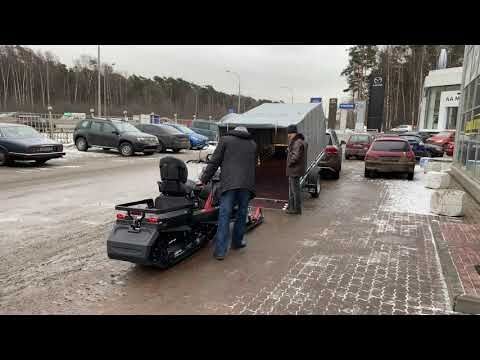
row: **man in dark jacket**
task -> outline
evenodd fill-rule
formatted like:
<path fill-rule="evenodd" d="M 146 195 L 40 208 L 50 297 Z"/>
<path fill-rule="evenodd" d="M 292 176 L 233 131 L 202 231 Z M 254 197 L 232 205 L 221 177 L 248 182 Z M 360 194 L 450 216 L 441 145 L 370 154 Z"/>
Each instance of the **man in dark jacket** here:
<path fill-rule="evenodd" d="M 289 177 L 289 200 L 288 207 L 286 211 L 289 214 L 301 214 L 302 210 L 302 203 L 300 183 L 300 177 L 304 175 L 306 170 L 305 167 L 305 145 L 304 141 L 305 139 L 303 135 L 298 133 L 296 125 L 290 125 L 288 128 L 288 136 L 289 142 L 288 149 L 286 175 Z"/>
<path fill-rule="evenodd" d="M 221 167 L 220 180 L 220 209 L 214 256 L 216 259 L 221 260 L 225 257 L 229 247 L 229 227 L 231 214 L 235 205 L 238 205 L 238 211 L 233 230 L 232 239 L 232 247 L 238 249 L 246 246 L 244 238 L 249 201 L 255 196 L 255 177 L 256 155 L 256 144 L 245 127 L 236 127 L 235 130 L 229 132 L 221 138 L 205 170 L 199 180 L 204 184 L 208 183 L 219 167 Z"/>

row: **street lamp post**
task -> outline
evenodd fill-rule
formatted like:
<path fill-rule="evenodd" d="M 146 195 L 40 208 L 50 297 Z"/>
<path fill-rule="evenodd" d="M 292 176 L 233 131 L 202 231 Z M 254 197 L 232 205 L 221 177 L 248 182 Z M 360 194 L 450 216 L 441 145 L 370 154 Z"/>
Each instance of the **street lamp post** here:
<path fill-rule="evenodd" d="M 193 87 L 192 85 L 192 89 L 195 93 L 195 113 L 194 117 L 195 119 L 198 115 L 198 90 Z"/>
<path fill-rule="evenodd" d="M 47 109 L 48 109 L 49 114 L 50 136 L 53 140 L 53 132 L 52 115 L 52 110 L 53 110 L 52 106 L 49 105 Z"/>
<path fill-rule="evenodd" d="M 241 83 L 239 74 L 230 70 L 226 70 L 226 72 L 234 74 L 238 79 L 238 111 L 237 109 L 238 114 L 240 114 L 241 106 Z"/>
<path fill-rule="evenodd" d="M 98 57 L 97 61 L 98 79 L 98 117 L 101 117 L 101 76 L 100 49 L 100 45 L 98 45 Z"/>
<path fill-rule="evenodd" d="M 283 88 L 288 89 L 291 93 L 291 99 L 292 105 L 294 101 L 294 97 L 293 93 L 294 93 L 293 89 L 287 86 L 283 86 L 280 88 Z"/>

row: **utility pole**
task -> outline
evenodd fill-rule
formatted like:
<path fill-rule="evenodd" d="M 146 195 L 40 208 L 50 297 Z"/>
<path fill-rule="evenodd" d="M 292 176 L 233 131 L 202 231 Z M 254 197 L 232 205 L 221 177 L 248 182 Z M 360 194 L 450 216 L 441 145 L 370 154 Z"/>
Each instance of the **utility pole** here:
<path fill-rule="evenodd" d="M 107 101 L 106 80 L 107 72 L 106 63 L 104 66 L 104 114 L 106 118 L 107 116 Z"/>
<path fill-rule="evenodd" d="M 240 114 L 241 108 L 241 85 L 240 78 L 239 74 L 230 70 L 227 70 L 225 71 L 234 74 L 238 79 L 238 108 L 237 113 Z"/>
<path fill-rule="evenodd" d="M 100 45 L 98 45 L 98 57 L 97 61 L 98 79 L 98 117 L 101 117 L 101 73 L 100 51 Z"/>

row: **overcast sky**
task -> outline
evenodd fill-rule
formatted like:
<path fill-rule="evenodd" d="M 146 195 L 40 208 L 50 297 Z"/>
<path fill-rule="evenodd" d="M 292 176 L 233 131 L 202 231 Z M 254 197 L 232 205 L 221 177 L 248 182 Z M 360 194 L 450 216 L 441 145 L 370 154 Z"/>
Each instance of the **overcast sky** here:
<path fill-rule="evenodd" d="M 347 46 L 326 46 L 290 45 L 248 46 L 244 45 L 226 46 L 182 46 L 153 45 L 149 46 L 127 45 L 105 46 L 101 47 L 101 62 L 115 63 L 114 68 L 118 71 L 125 71 L 131 74 L 141 75 L 146 77 L 163 76 L 179 77 L 200 85 L 212 85 L 215 89 L 232 94 L 238 92 L 238 82 L 233 74 L 225 73 L 228 68 L 240 74 L 242 94 L 253 97 L 291 102 L 290 90 L 280 88 L 285 85 L 294 89 L 294 102 L 309 102 L 310 98 L 318 96 L 325 99 L 343 96 L 342 90 L 346 88 L 346 80 L 339 75 L 347 63 Z M 97 57 L 97 45 L 92 45 L 26 45 L 34 49 L 49 50 L 58 56 L 60 61 L 71 67 L 74 59 L 83 54 Z"/>

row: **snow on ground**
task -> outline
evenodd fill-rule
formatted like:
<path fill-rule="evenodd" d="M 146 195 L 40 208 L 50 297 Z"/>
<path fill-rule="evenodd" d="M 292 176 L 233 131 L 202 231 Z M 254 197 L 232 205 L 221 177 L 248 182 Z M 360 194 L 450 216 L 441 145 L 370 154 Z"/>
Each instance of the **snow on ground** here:
<path fill-rule="evenodd" d="M 384 200 L 380 206 L 379 211 L 402 212 L 407 212 L 416 214 L 431 215 L 430 208 L 430 200 L 433 190 L 425 187 L 426 179 L 426 174 L 424 174 L 423 169 L 416 165 L 414 180 L 410 181 L 403 179 L 384 179 Z"/>

